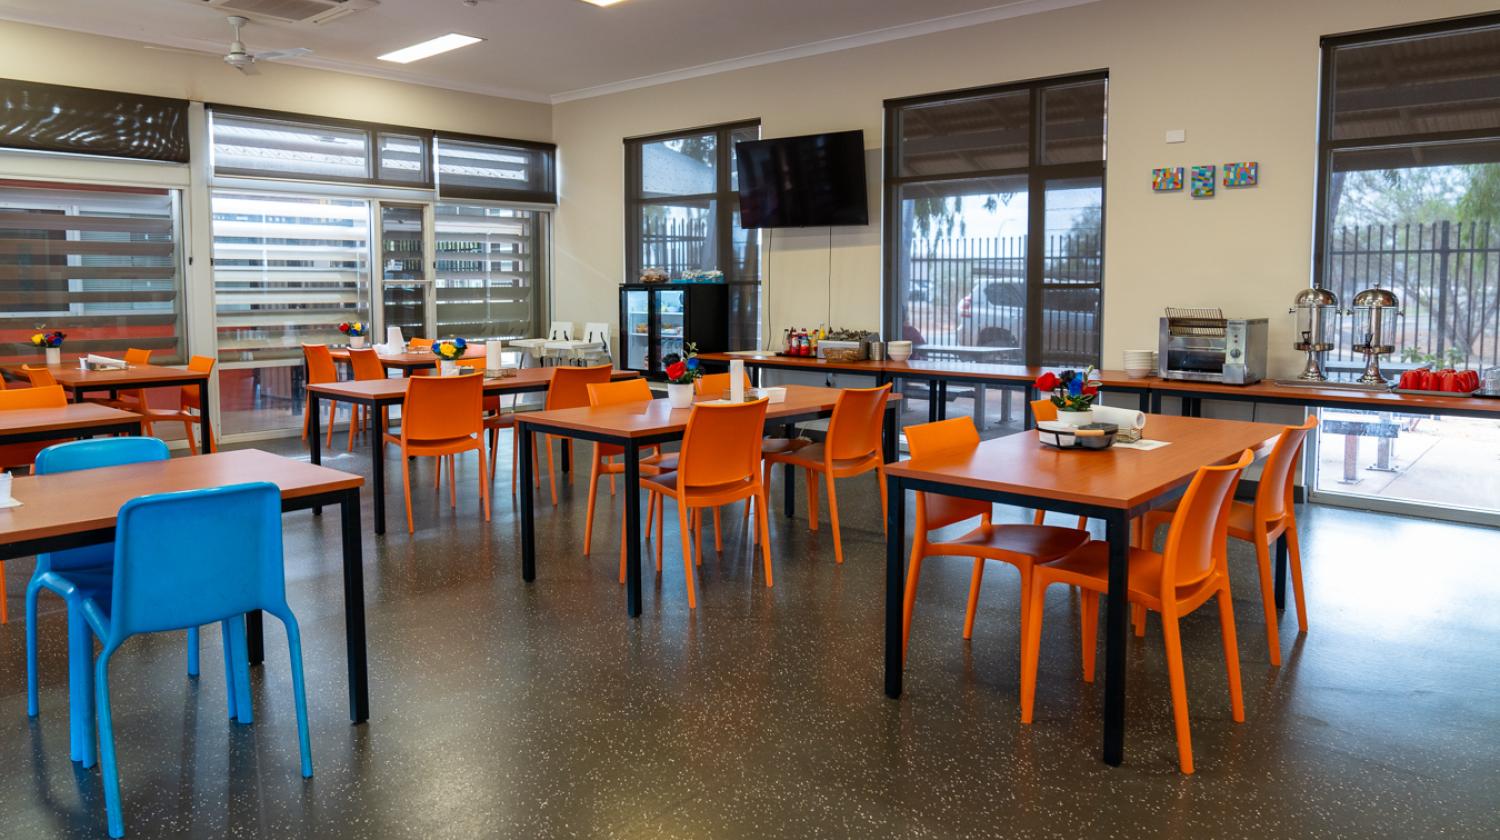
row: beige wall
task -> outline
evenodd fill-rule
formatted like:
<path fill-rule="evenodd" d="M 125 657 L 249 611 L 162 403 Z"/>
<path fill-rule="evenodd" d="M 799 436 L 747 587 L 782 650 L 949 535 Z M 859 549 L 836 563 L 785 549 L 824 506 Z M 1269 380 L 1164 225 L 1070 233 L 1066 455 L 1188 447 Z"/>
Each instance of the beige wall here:
<path fill-rule="evenodd" d="M 617 321 L 614 286 L 623 279 L 623 137 L 759 116 L 766 137 L 863 128 L 874 179 L 878 177 L 884 98 L 1104 68 L 1110 70 L 1104 364 L 1118 367 L 1123 349 L 1154 346 L 1157 316 L 1167 304 L 1216 306 L 1237 317 L 1271 317 L 1273 373 L 1295 372 L 1287 308 L 1294 292 L 1310 281 L 1320 35 L 1486 11 L 1493 4 L 1479 0 L 1107 0 L 1086 6 L 558 105 L 554 109 L 553 137 L 560 147 L 563 191 L 556 226 L 557 318 Z M 776 231 L 769 266 L 771 335 L 792 323 L 877 327 L 880 322 L 880 234 L 875 225 L 834 232 L 832 313 L 827 302 L 828 231 Z M 1156 195 L 1148 187 L 1152 167 L 1259 160 L 1262 185 L 1197 202 L 1184 193 Z M 1186 129 L 1186 144 L 1166 145 L 1164 131 Z M 880 193 L 872 192 L 872 218 L 878 219 Z"/>
<path fill-rule="evenodd" d="M 533 140 L 550 140 L 552 110 L 550 105 L 455 92 L 405 83 L 285 65 L 267 64 L 257 76 L 244 76 L 209 57 L 147 49 L 136 42 L 0 21 L 0 77 L 187 99 L 342 118 Z"/>

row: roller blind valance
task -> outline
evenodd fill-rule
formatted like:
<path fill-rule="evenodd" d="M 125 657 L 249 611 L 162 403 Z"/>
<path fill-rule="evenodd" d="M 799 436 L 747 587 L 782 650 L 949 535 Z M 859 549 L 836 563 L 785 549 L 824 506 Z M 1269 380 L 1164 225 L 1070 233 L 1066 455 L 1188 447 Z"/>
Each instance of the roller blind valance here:
<path fill-rule="evenodd" d="M 0 147 L 35 151 L 58 152 L 181 163 L 189 160 L 187 121 L 188 102 L 184 100 L 6 79 L 0 79 Z"/>

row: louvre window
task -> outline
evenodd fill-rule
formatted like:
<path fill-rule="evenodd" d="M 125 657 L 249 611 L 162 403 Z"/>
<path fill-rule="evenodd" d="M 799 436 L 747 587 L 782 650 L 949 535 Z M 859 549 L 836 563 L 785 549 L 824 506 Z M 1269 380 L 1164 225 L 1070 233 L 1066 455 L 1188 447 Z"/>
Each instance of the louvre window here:
<path fill-rule="evenodd" d="M 172 190 L 82 186 L 0 180 L 0 342 L 9 361 L 34 361 L 37 353 L 29 338 L 41 326 L 66 332 L 65 353 L 121 354 L 127 347 L 152 349 L 154 361 L 181 360 L 180 329 L 181 274 L 177 238 L 177 194 Z"/>
<path fill-rule="evenodd" d="M 443 203 L 435 207 L 437 332 L 441 336 L 462 336 L 471 340 L 528 338 L 538 332 L 539 290 L 542 214 L 528 210 Z"/>

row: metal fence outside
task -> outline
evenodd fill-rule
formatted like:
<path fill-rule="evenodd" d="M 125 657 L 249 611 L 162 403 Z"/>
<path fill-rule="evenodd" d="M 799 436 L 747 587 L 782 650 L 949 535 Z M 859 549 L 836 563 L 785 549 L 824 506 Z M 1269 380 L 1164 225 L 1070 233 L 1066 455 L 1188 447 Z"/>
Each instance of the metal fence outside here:
<path fill-rule="evenodd" d="M 1479 368 L 1500 365 L 1500 231 L 1488 221 L 1448 221 L 1425 223 L 1377 224 L 1338 227 L 1330 231 L 1324 285 L 1336 294 L 1346 308 L 1358 291 L 1376 286 L 1393 291 L 1404 306 L 1405 317 L 1396 321 L 1396 362 L 1414 363 L 1433 360 L 1444 366 Z M 1338 319 L 1337 346 L 1329 355 L 1332 362 L 1356 362 L 1351 318 Z"/>

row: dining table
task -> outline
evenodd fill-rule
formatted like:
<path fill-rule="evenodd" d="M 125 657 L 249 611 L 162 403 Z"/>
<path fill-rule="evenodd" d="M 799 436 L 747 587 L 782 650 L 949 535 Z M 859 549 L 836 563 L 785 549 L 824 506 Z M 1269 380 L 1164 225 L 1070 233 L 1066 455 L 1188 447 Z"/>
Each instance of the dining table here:
<path fill-rule="evenodd" d="M 367 407 L 368 411 L 370 439 L 372 443 L 372 481 L 374 533 L 385 534 L 385 468 L 384 457 L 385 409 L 403 404 L 411 379 L 387 377 L 382 379 L 348 380 L 308 385 L 309 407 L 308 441 L 311 463 L 322 464 L 321 404 L 323 400 Z M 486 395 L 536 393 L 546 392 L 558 367 L 515 369 L 512 375 L 484 379 L 483 390 Z M 636 378 L 638 374 L 632 371 L 613 370 L 611 374 L 613 380 Z M 569 467 L 569 459 L 564 456 L 564 470 Z"/>
<path fill-rule="evenodd" d="M 536 560 L 532 453 L 535 434 L 549 434 L 619 446 L 623 450 L 626 565 L 626 605 L 628 617 L 639 617 L 642 608 L 640 482 L 640 451 L 683 438 L 692 409 L 672 407 L 669 400 L 656 399 L 633 403 L 528 412 L 516 416 L 519 433 L 516 460 L 519 470 L 522 579 L 529 583 L 536 579 Z M 766 429 L 779 429 L 787 438 L 795 434 L 795 423 L 833 415 L 840 389 L 788 385 L 784 400 L 767 404 Z M 896 457 L 896 417 L 900 397 L 893 394 L 885 407 L 881 452 L 887 464 Z M 792 464 L 787 464 L 784 483 L 786 515 L 791 516 L 794 505 Z M 713 402 L 718 397 L 699 397 L 698 402 Z"/>
<path fill-rule="evenodd" d="M 1268 453 L 1284 427 L 1267 423 L 1149 414 L 1143 437 L 1168 444 L 1148 451 L 1115 445 L 1102 450 L 1060 449 L 1042 444 L 1035 433 L 1021 433 L 984 441 L 972 450 L 904 460 L 886 467 L 889 503 L 887 525 L 884 671 L 884 691 L 889 698 L 899 698 L 903 690 L 903 599 L 907 559 L 906 491 L 918 491 L 1089 517 L 1104 521 L 1109 560 L 1105 626 L 1106 635 L 1103 738 L 1103 761 L 1119 766 L 1124 754 L 1126 651 L 1129 621 L 1128 568 L 1132 519 L 1179 497 L 1200 467 L 1220 463 L 1250 449 L 1258 457 Z"/>
<path fill-rule="evenodd" d="M 203 441 L 213 440 L 213 405 L 209 397 L 210 372 L 182 367 L 147 364 L 130 364 L 122 368 L 87 369 L 72 365 L 63 364 L 47 366 L 54 379 L 69 395 L 72 402 L 83 402 L 90 393 L 107 393 L 111 400 L 117 400 L 121 391 L 127 391 L 180 386 L 197 388 Z M 21 375 L 22 365 L 10 365 L 5 369 L 13 375 Z"/>
<path fill-rule="evenodd" d="M 125 503 L 140 496 L 263 481 L 275 484 L 280 490 L 283 514 L 322 505 L 338 505 L 341 515 L 343 591 L 350 720 L 354 723 L 364 723 L 370 715 L 359 491 L 365 480 L 360 476 L 253 449 L 247 449 L 43 475 L 18 476 L 12 480 L 12 496 L 23 504 L 0 511 L 0 559 L 6 560 L 114 541 L 118 512 Z M 258 611 L 246 616 L 248 651 L 253 665 L 263 660 L 262 618 Z M 190 529 L 203 523 L 183 522 Z"/>
<path fill-rule="evenodd" d="M 92 437 L 96 435 L 137 435 L 141 433 L 141 414 L 100 404 L 84 402 L 54 407 L 0 410 L 0 444 L 8 444 Z"/>
<path fill-rule="evenodd" d="M 430 350 L 415 350 L 386 354 L 377 352 L 377 356 L 384 367 L 390 370 L 397 370 L 404 376 L 410 376 L 414 371 L 434 369 L 438 366 L 438 357 Z M 485 350 L 483 345 L 477 343 L 468 347 L 464 355 L 459 357 L 459 361 L 471 361 L 485 358 Z M 336 363 L 345 364 L 350 361 L 349 348 L 333 348 L 328 352 Z"/>

